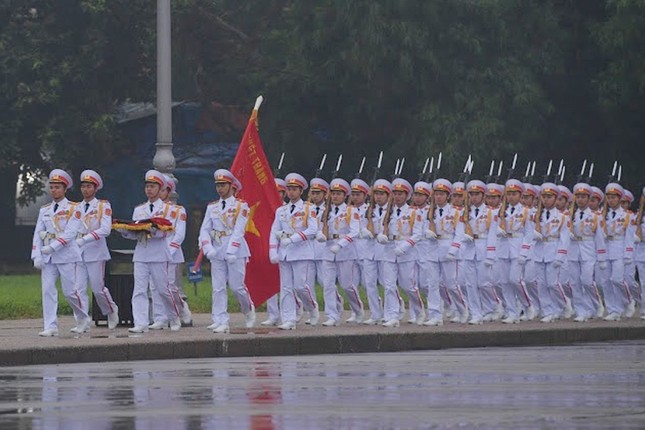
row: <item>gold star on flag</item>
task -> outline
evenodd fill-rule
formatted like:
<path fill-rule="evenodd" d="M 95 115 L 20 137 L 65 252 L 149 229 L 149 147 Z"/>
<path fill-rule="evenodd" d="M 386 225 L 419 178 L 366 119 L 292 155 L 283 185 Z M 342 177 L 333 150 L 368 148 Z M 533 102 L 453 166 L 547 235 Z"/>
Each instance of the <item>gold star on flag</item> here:
<path fill-rule="evenodd" d="M 257 209 L 260 204 L 259 200 L 250 208 L 250 212 L 246 225 L 245 231 L 253 234 L 257 236 L 257 237 L 261 237 L 261 235 L 256 226 L 253 218 Z"/>

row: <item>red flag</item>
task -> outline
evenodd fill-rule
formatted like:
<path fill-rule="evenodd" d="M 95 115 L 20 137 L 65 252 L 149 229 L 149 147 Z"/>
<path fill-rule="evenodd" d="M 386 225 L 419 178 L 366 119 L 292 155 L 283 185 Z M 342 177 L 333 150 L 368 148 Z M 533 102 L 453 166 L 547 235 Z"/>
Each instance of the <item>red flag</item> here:
<path fill-rule="evenodd" d="M 232 165 L 231 171 L 242 184 L 242 189 L 238 196 L 249 204 L 250 212 L 245 237 L 249 247 L 251 255 L 246 271 L 246 284 L 256 308 L 273 295 L 279 292 L 279 267 L 270 263 L 269 256 L 269 236 L 276 209 L 281 205 L 281 199 L 276 187 L 273 174 L 263 149 L 255 122 L 257 111 L 256 109 L 248 123 L 239 148 Z"/>

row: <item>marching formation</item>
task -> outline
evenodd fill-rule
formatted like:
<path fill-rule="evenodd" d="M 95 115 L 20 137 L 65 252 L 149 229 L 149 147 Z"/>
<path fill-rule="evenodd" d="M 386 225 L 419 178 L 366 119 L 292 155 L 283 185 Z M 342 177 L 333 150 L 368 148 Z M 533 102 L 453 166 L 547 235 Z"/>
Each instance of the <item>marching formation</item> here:
<path fill-rule="evenodd" d="M 393 180 L 378 177 L 377 169 L 370 185 L 358 176 L 350 182 L 337 177 L 341 158 L 329 183 L 320 177 L 320 170 L 310 182 L 296 172 L 275 181 L 284 204 L 276 210 L 268 241 L 270 262 L 279 266 L 281 292 L 267 301 L 268 318 L 260 324 L 292 331 L 303 317 L 305 324 L 331 327 L 346 323 L 398 327 L 403 320 L 416 325 L 439 326 L 447 321 L 473 325 L 496 320 L 508 324 L 537 319 L 545 323 L 571 318 L 580 323 L 596 317 L 611 321 L 632 317 L 638 308 L 644 321 L 643 290 L 635 274 L 645 275 L 644 219 L 645 187 L 636 213 L 629 210 L 635 197 L 614 180 L 601 190 L 582 178 L 585 166 L 572 190 L 561 184 L 565 172 L 561 164 L 559 180 L 550 180 L 551 163 L 541 186 L 531 184 L 528 175 L 521 180 L 512 177 L 516 156 L 508 179 L 501 184 L 491 181 L 493 163 L 487 182 L 469 178 L 473 163 L 470 157 L 458 182 L 427 175 L 428 160 L 416 184 L 399 177 L 403 162 L 397 164 Z M 119 323 L 119 311 L 104 282 L 105 264 L 111 258 L 105 241 L 112 229 L 137 242 L 134 253 L 133 334 L 169 327 L 174 332 L 192 321 L 191 313 L 176 283 L 177 266 L 185 261 L 181 250 L 186 228 L 186 210 L 168 199 L 175 186 L 173 178 L 151 169 L 144 178 L 147 201 L 134 209 L 131 221 L 113 220 L 110 203 L 95 197 L 104 184 L 99 174 L 89 169 L 80 174 L 82 203 L 69 202 L 64 195 L 74 182 L 66 172 L 57 168 L 49 174 L 49 189 L 53 202 L 41 208 L 33 238 L 31 259 L 42 272 L 44 330 L 40 336 L 58 336 L 56 280 L 60 278 L 63 294 L 73 311 L 77 325 L 70 331 L 82 334 L 90 329 L 88 282 L 111 330 Z M 248 329 L 256 324 L 255 305 L 244 282 L 250 254 L 244 235 L 251 214 L 247 203 L 236 197 L 243 185 L 228 169 L 213 172 L 218 199 L 207 206 L 199 236 L 199 248 L 211 265 L 212 291 L 212 324 L 207 328 L 218 334 L 230 332 L 227 304 L 227 285 L 240 304 Z M 322 287 L 323 303 L 319 306 L 315 285 Z M 346 301 L 352 316 L 342 321 Z"/>

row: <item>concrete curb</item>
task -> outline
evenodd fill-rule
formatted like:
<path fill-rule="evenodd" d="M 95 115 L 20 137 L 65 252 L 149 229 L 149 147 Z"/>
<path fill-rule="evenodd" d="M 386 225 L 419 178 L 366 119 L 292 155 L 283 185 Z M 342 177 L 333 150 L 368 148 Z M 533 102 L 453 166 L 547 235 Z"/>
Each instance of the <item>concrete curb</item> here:
<path fill-rule="evenodd" d="M 39 338 L 34 327 L 35 320 L 11 323 L 0 348 L 0 365 L 5 366 L 90 362 L 256 356 L 272 356 L 405 351 L 479 347 L 561 345 L 580 343 L 645 339 L 645 323 L 637 318 L 616 323 L 594 322 L 579 324 L 567 321 L 547 325 L 533 322 L 510 326 L 496 323 L 479 326 L 453 325 L 431 328 L 410 325 L 394 329 L 379 327 L 345 325 L 333 328 L 311 327 L 285 332 L 275 329 L 237 330 L 240 334 L 215 335 L 204 328 L 208 323 L 208 316 L 201 316 L 194 327 L 172 333 L 167 330 L 129 337 L 125 328 L 112 332 L 96 327 L 88 334 L 76 337 L 62 335 L 58 338 Z"/>

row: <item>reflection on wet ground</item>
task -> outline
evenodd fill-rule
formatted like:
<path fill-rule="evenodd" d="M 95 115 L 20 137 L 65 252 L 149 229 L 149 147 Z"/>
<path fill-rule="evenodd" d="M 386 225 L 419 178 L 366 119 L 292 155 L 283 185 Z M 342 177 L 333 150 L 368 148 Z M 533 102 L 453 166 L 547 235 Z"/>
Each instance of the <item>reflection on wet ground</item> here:
<path fill-rule="evenodd" d="M 12 367 L 0 369 L 0 428 L 71 429 L 169 429 L 218 428 L 286 429 L 473 428 L 645 428 L 645 341 L 557 347 L 462 349 L 403 353 L 183 360 Z"/>

